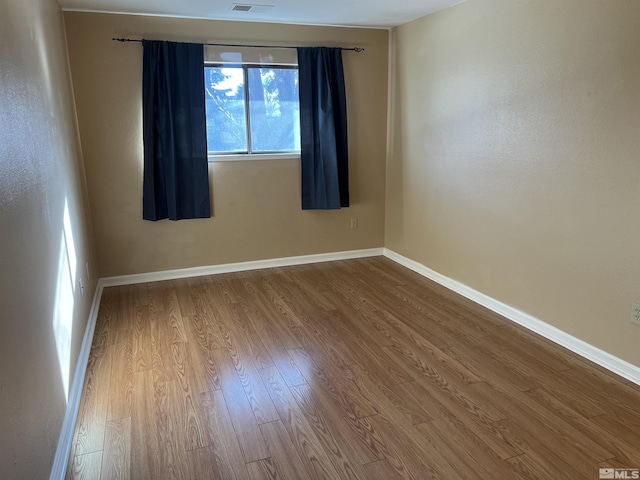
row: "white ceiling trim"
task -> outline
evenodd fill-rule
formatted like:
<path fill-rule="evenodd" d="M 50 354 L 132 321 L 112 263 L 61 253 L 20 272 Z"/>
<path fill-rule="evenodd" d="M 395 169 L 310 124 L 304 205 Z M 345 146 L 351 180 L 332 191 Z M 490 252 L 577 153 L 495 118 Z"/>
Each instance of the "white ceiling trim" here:
<path fill-rule="evenodd" d="M 221 18 L 198 16 L 161 14 L 157 13 L 145 13 L 101 10 L 76 8 L 67 8 L 61 7 L 62 11 L 69 12 L 94 13 L 104 14 L 121 15 L 140 16 L 183 19 L 234 22 L 257 23 L 262 23 L 305 26 L 324 27 L 359 29 L 391 30 L 395 26 L 374 26 L 358 25 L 336 24 L 292 22 L 273 20 L 246 19 L 236 18 Z"/>
<path fill-rule="evenodd" d="M 270 23 L 357 28 L 373 28 L 386 30 L 453 6 L 466 0 L 269 0 L 269 8 L 258 8 L 249 12 L 232 11 L 233 4 L 257 4 L 265 0 L 252 0 L 245 2 L 237 0 L 58 0 L 59 5 L 65 11 L 151 16 L 170 18 L 201 19 L 213 20 Z"/>

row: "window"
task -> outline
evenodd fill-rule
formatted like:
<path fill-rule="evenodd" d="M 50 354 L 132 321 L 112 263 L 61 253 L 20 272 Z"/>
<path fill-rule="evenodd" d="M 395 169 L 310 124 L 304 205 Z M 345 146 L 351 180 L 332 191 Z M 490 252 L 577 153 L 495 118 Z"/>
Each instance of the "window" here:
<path fill-rule="evenodd" d="M 211 159 L 219 155 L 227 155 L 285 153 L 298 153 L 300 148 L 298 77 L 297 60 L 294 64 L 290 61 L 275 63 L 273 55 L 262 56 L 249 63 L 239 52 L 205 55 L 205 91 L 208 151 Z"/>

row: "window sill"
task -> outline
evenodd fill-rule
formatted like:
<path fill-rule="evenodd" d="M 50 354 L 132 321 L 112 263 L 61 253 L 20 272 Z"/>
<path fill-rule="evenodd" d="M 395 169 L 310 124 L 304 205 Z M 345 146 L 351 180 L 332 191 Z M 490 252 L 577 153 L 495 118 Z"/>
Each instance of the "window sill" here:
<path fill-rule="evenodd" d="M 296 159 L 300 159 L 300 152 L 294 152 L 292 153 L 281 153 L 259 154 L 228 154 L 208 155 L 208 161 L 211 162 L 243 161 L 264 160 L 275 160 Z"/>

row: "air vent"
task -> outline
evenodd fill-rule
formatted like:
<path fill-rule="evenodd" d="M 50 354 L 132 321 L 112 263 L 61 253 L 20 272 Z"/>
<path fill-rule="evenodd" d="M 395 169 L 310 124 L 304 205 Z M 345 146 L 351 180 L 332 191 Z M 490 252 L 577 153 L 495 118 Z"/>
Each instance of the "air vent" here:
<path fill-rule="evenodd" d="M 275 7 L 273 5 L 257 4 L 232 4 L 231 11 L 242 12 L 248 12 L 255 13 L 266 12 Z"/>

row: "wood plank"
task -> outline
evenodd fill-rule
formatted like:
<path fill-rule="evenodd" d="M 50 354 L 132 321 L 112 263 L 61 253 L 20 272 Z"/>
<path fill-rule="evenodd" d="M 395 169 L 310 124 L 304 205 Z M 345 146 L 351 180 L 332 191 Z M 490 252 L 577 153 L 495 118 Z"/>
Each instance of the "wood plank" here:
<path fill-rule="evenodd" d="M 102 452 L 100 451 L 75 456 L 72 463 L 71 478 L 74 480 L 93 480 L 99 478 L 101 469 L 102 459 Z"/>
<path fill-rule="evenodd" d="M 234 330 L 238 322 L 233 305 L 237 303 L 236 295 L 232 288 L 228 285 L 233 277 L 229 275 L 223 275 L 219 276 L 213 276 L 209 277 L 211 283 L 203 290 L 205 303 L 212 315 L 211 324 L 227 330 Z"/>
<path fill-rule="evenodd" d="M 160 478 L 162 474 L 160 458 L 163 454 L 159 440 L 159 435 L 156 417 L 155 392 L 153 380 L 153 374 L 150 370 L 134 373 L 134 384 L 132 394 L 131 439 L 131 478 L 138 479 Z"/>
<path fill-rule="evenodd" d="M 188 473 L 186 447 L 188 441 L 184 436 L 185 429 L 183 417 L 184 412 L 181 404 L 182 396 L 179 392 L 179 387 L 176 381 L 154 383 L 154 397 L 157 438 L 160 456 L 160 468 L 163 478 L 172 478 L 176 479 L 187 478 Z"/>
<path fill-rule="evenodd" d="M 528 431 L 537 433 L 540 438 L 544 438 L 547 445 L 556 445 L 556 451 L 562 450 L 576 462 L 588 463 L 592 461 L 599 462 L 613 457 L 614 453 L 608 451 L 587 438 L 570 424 L 526 395 L 520 392 L 508 393 L 503 392 L 488 384 L 483 382 L 470 386 L 489 401 L 493 401 L 500 404 L 502 409 L 508 413 L 509 418 L 516 422 Z"/>
<path fill-rule="evenodd" d="M 614 386 L 603 382 L 591 374 L 592 370 L 587 370 L 586 374 L 578 376 L 575 371 L 572 369 L 558 373 L 558 380 L 564 385 L 568 386 L 579 394 L 587 397 L 596 405 L 597 411 L 601 411 L 604 414 L 614 414 L 626 423 L 640 429 L 640 413 L 637 399 L 640 395 L 633 389 L 625 385 L 619 383 Z M 591 416 L 599 416 L 595 414 Z"/>
<path fill-rule="evenodd" d="M 325 472 L 320 469 L 308 470 L 303 464 L 294 445 L 292 443 L 286 430 L 280 421 L 263 424 L 260 427 L 270 452 L 270 457 L 276 467 L 277 471 L 281 472 L 284 478 L 295 479 L 310 478 L 308 479 L 337 478 L 334 471 L 332 477 L 330 472 Z M 310 458 L 309 461 L 314 466 L 318 463 L 316 458 Z"/>
<path fill-rule="evenodd" d="M 224 345 L 236 371 L 238 377 L 248 399 L 252 410 L 258 424 L 266 423 L 279 420 L 278 414 L 255 366 L 251 360 L 252 356 L 250 347 L 242 335 L 236 332 L 221 330 L 221 336 Z"/>
<path fill-rule="evenodd" d="M 287 480 L 287 477 L 283 473 L 279 471 L 277 466 L 271 457 L 253 462 L 247 464 L 250 480 Z"/>
<path fill-rule="evenodd" d="M 285 380 L 288 386 L 294 386 L 306 383 L 306 380 L 289 354 L 286 349 L 281 343 L 277 334 L 266 320 L 263 315 L 247 308 L 243 305 L 247 318 L 251 323 L 261 340 L 274 364 Z"/>
<path fill-rule="evenodd" d="M 94 349 L 90 352 L 84 386 L 82 404 L 77 423 L 77 437 L 75 455 L 78 456 L 102 450 L 104 445 L 104 434 L 108 411 L 109 396 L 113 350 L 105 346 Z"/>
<path fill-rule="evenodd" d="M 176 430 L 178 435 L 184 440 L 183 446 L 186 451 L 205 447 L 211 445 L 211 440 L 207 426 L 200 394 L 194 391 L 192 387 L 192 370 L 187 350 L 187 343 L 176 343 L 171 346 L 176 379 L 175 384 L 175 395 L 172 399 L 174 408 L 172 420 L 179 420 Z"/>
<path fill-rule="evenodd" d="M 136 308 L 141 307 L 149 307 L 148 289 L 150 284 L 148 283 L 139 283 L 131 285 L 132 291 L 133 292 L 132 296 L 134 305 Z"/>
<path fill-rule="evenodd" d="M 428 365 L 433 365 L 443 375 L 451 377 L 460 381 L 465 384 L 475 383 L 483 379 L 444 351 L 440 349 L 423 337 L 407 328 L 404 332 L 396 332 L 392 330 L 386 330 L 382 332 L 390 341 L 385 346 L 403 354 L 407 356 L 410 364 L 412 364 L 421 371 L 429 371 Z"/>
<path fill-rule="evenodd" d="M 337 365 L 342 366 L 347 366 L 355 363 L 355 352 L 346 345 L 341 334 L 331 326 L 332 318 L 341 314 L 335 310 L 324 313 L 322 316 L 313 313 L 309 314 L 303 313 L 298 314 L 299 319 L 306 329 L 307 334 L 297 336 L 299 343 L 311 356 L 329 358 Z"/>
<path fill-rule="evenodd" d="M 92 347 L 99 348 L 113 344 L 116 327 L 118 320 L 119 311 L 118 306 L 118 287 L 108 287 L 103 290 L 102 294 L 92 342 Z"/>
<path fill-rule="evenodd" d="M 239 324 L 237 326 L 236 334 L 241 336 L 247 347 L 247 353 L 256 369 L 266 368 L 275 366 L 268 351 L 264 345 L 259 335 L 258 335 L 244 310 L 240 304 L 234 304 L 233 307 L 238 319 Z"/>
<path fill-rule="evenodd" d="M 221 388 L 239 444 L 243 454 L 246 463 L 269 457 L 268 449 L 241 383 L 232 362 L 225 349 L 213 349 L 215 362 L 220 367 Z"/>
<path fill-rule="evenodd" d="M 475 321 L 473 319 L 473 315 L 434 293 L 411 285 L 405 285 L 387 291 L 405 304 L 405 306 L 417 313 L 418 312 L 429 317 L 446 326 L 458 335 L 468 336 L 475 338 L 482 338 L 494 332 L 495 328 L 493 325 Z"/>
<path fill-rule="evenodd" d="M 443 446 L 449 462 L 456 462 L 458 458 L 464 458 L 469 462 L 468 456 L 473 462 L 477 462 L 477 472 L 481 473 L 485 478 L 511 480 L 524 480 L 524 478 L 515 471 L 480 438 L 472 432 L 463 424 L 457 425 L 460 429 L 457 435 L 451 435 L 451 429 L 450 425 L 438 419 L 434 421 L 417 425 L 416 429 L 423 435 L 431 439 L 438 439 L 437 444 Z"/>
<path fill-rule="evenodd" d="M 477 383 L 465 385 L 451 377 L 441 374 L 433 364 L 428 365 L 413 353 L 394 348 L 383 347 L 390 355 L 400 362 L 404 360 L 419 374 L 414 377 L 416 382 L 428 390 L 443 403 L 452 402 L 458 404 L 481 422 L 487 424 L 507 417 L 500 409 L 500 406 L 474 393 L 471 387 Z"/>
<path fill-rule="evenodd" d="M 420 425 L 415 427 L 411 422 L 411 417 L 406 414 L 396 407 L 395 403 L 381 393 L 377 387 L 367 377 L 363 370 L 359 369 L 358 366 L 354 366 L 355 375 L 352 380 L 362 384 L 369 397 L 376 400 L 376 404 L 380 406 L 381 417 L 382 416 L 396 427 L 399 432 L 405 433 L 410 432 L 411 435 L 415 435 L 419 432 L 429 431 L 431 436 L 427 435 L 422 441 L 418 442 L 428 454 L 429 458 L 437 457 L 441 459 L 443 469 L 447 463 L 463 478 L 479 478 L 484 473 L 486 474 L 479 465 L 472 465 L 476 462 L 471 458 L 466 458 L 463 451 L 461 455 L 457 455 L 458 460 L 453 466 L 451 461 L 456 455 L 451 453 L 451 447 L 444 448 L 446 445 L 442 438 L 439 447 L 435 446 L 431 437 L 438 435 L 438 430 L 428 426 L 430 422 L 426 422 L 422 424 L 423 430 L 420 429 Z M 448 460 L 442 452 L 443 451 L 450 453 Z"/>
<path fill-rule="evenodd" d="M 176 292 L 174 288 L 166 289 L 162 299 L 163 301 L 163 309 L 166 314 L 167 322 L 169 324 L 170 332 L 170 344 L 185 342 L 187 341 L 182 314 L 180 308 Z"/>
<path fill-rule="evenodd" d="M 134 323 L 132 331 L 133 339 L 132 368 L 134 373 L 152 369 L 153 365 L 152 355 L 153 353 L 151 341 L 151 334 L 150 313 L 148 304 L 136 307 Z"/>
<path fill-rule="evenodd" d="M 178 301 L 178 305 L 183 316 L 191 316 L 196 315 L 195 307 L 190 295 L 190 287 L 187 280 L 183 279 L 173 281 L 174 290 L 176 294 L 176 300 Z"/>
<path fill-rule="evenodd" d="M 454 478 L 458 475 L 450 468 L 446 462 L 437 455 L 433 458 L 428 457 L 419 447 L 417 443 L 411 441 L 411 437 L 415 432 L 396 428 L 381 414 L 358 420 L 367 426 L 379 443 L 380 447 L 390 464 L 399 476 L 410 479 L 435 479 Z"/>
<path fill-rule="evenodd" d="M 401 480 L 407 478 L 407 477 L 396 471 L 391 465 L 388 459 L 380 460 L 363 465 L 363 468 L 365 472 L 365 478 L 371 480 Z"/>
<path fill-rule="evenodd" d="M 496 355 L 489 351 L 481 351 L 475 348 L 461 348 L 459 345 L 454 347 L 447 347 L 444 351 L 457 361 L 462 364 L 475 375 L 485 381 L 499 385 L 507 384 L 521 391 L 527 391 L 537 388 L 539 384 L 531 377 L 514 368 L 510 362 L 500 361 Z"/>
<path fill-rule="evenodd" d="M 433 458 L 434 454 L 440 457 L 442 462 L 447 464 L 447 468 L 453 470 L 459 478 L 483 480 L 489 478 L 493 478 L 489 474 L 476 459 L 467 452 L 459 448 L 448 433 L 443 434 L 435 422 L 429 422 L 417 425 L 414 427 L 422 437 L 422 440 L 415 442 L 422 447 L 422 450 L 428 453 L 430 459 Z M 449 478 L 453 478 L 447 474 Z"/>
<path fill-rule="evenodd" d="M 106 425 L 105 442 L 102 458 L 102 466 L 100 476 L 100 480 L 122 480 L 131 478 L 131 417 L 108 421 Z"/>
<path fill-rule="evenodd" d="M 361 418 L 378 413 L 374 406 L 358 388 L 358 386 L 347 380 L 344 373 L 334 368 L 329 359 L 325 359 L 325 363 L 318 365 L 302 348 L 288 351 L 300 369 L 303 371 L 308 383 L 331 393 L 336 402 L 341 405 L 347 413 L 355 418 Z"/>
<path fill-rule="evenodd" d="M 221 348 L 222 346 L 218 331 L 211 322 L 207 313 L 205 312 L 185 317 L 183 323 L 185 330 L 186 341 L 200 346 L 201 349 L 206 352 L 217 348 Z"/>
<path fill-rule="evenodd" d="M 136 307 L 135 305 L 134 290 L 132 285 L 124 285 L 118 287 L 118 324 L 117 328 L 120 329 L 130 330 L 133 326 L 135 321 L 135 311 Z"/>
<path fill-rule="evenodd" d="M 160 288 L 156 288 L 149 291 L 150 304 L 149 307 L 150 315 L 149 319 L 151 336 L 152 360 L 152 366 L 155 382 L 164 382 L 175 380 L 175 374 L 172 362 L 172 331 L 167 314 L 164 310 L 163 301 L 164 291 Z"/>
<path fill-rule="evenodd" d="M 233 475 L 224 476 L 218 467 L 219 463 L 217 462 L 216 453 L 212 446 L 207 447 L 191 450 L 187 452 L 187 461 L 189 474 L 188 478 L 195 480 L 215 480 L 236 479 Z"/>
<path fill-rule="evenodd" d="M 302 324 L 290 307 L 282 299 L 279 293 L 268 285 L 262 288 L 258 285 L 253 287 L 256 292 L 254 296 L 258 302 L 265 319 L 269 322 L 269 326 L 276 334 L 281 344 L 287 349 L 298 348 L 303 345 L 294 332 L 298 331 L 302 326 Z"/>
<path fill-rule="evenodd" d="M 630 452 L 628 448 L 623 449 L 619 448 L 615 451 L 617 456 L 623 457 L 623 450 L 631 458 L 637 458 L 638 451 L 637 446 L 640 442 L 640 435 L 636 426 L 630 425 L 623 420 L 619 418 L 614 414 L 607 414 L 597 417 L 593 417 L 590 422 L 611 433 L 624 443 L 626 447 L 635 446 L 635 455 Z"/>
<path fill-rule="evenodd" d="M 560 353 L 556 345 L 523 327 L 511 322 L 507 322 L 500 326 L 498 331 L 494 335 L 499 338 L 508 338 L 510 344 L 516 348 L 521 349 L 528 355 L 534 357 L 537 361 L 542 363 L 548 368 L 553 371 L 565 371 L 572 367 L 572 362 L 569 362 L 567 356 Z"/>
<path fill-rule="evenodd" d="M 324 413 L 328 422 L 339 427 L 333 429 L 333 434 L 337 439 L 342 434 L 349 443 L 355 459 L 362 464 L 379 459 L 385 458 L 384 456 L 377 448 L 376 443 L 368 430 L 364 429 L 355 416 L 349 414 L 343 408 L 336 408 L 336 402 L 335 398 L 332 394 L 321 388 L 314 388 L 310 385 L 305 385 L 289 388 L 295 397 L 300 400 L 304 399 L 305 403 L 310 401 L 310 397 L 312 397 L 314 406 L 317 405 L 317 410 Z M 313 408 L 306 405 L 305 408 Z"/>
<path fill-rule="evenodd" d="M 323 411 L 322 406 L 315 396 L 309 384 L 290 388 L 289 389 L 297 403 L 322 446 L 341 478 L 367 478 L 359 465 L 373 462 L 377 460 L 375 454 L 369 450 L 361 439 L 352 433 L 345 424 L 336 422 L 332 416 Z"/>
<path fill-rule="evenodd" d="M 469 438 L 474 439 L 473 435 L 480 439 L 496 455 L 503 459 L 509 458 L 523 453 L 509 438 L 504 437 L 501 431 L 497 429 L 494 422 L 481 416 L 477 416 L 463 406 L 456 402 L 451 402 L 445 395 L 437 394 L 437 389 L 425 388 L 417 382 L 410 382 L 398 385 L 398 390 L 406 395 L 412 396 L 415 400 L 420 401 L 434 419 L 458 435 L 465 435 Z"/>
<path fill-rule="evenodd" d="M 531 384 L 531 388 L 536 388 L 544 384 L 558 382 L 556 372 L 548 367 L 543 363 L 539 362 L 533 357 L 525 355 L 521 350 L 512 346 L 509 341 L 505 341 L 492 335 L 489 335 L 481 340 L 465 338 L 461 345 L 457 345 L 459 351 L 473 352 L 479 355 L 481 359 L 493 359 L 503 366 L 500 370 L 516 379 L 518 375 L 521 380 L 518 385 L 523 382 Z M 490 372 L 491 368 L 488 366 L 481 370 L 486 373 Z M 524 392 L 528 388 L 519 388 Z"/>
<path fill-rule="evenodd" d="M 202 394 L 202 397 L 208 423 L 209 434 L 212 440 L 212 446 L 205 451 L 209 452 L 209 463 L 214 464 L 211 468 L 219 472 L 220 478 L 227 479 L 236 479 L 240 480 L 248 478 L 246 467 L 241 448 L 236 435 L 222 391 L 212 391 Z"/>
<path fill-rule="evenodd" d="M 214 338 L 212 330 L 204 318 L 198 315 L 184 317 L 185 332 L 188 342 L 188 352 L 194 380 L 192 386 L 196 393 L 202 393 L 214 390 L 220 390 L 220 382 L 219 369 L 213 357 L 213 349 L 220 348 L 218 341 Z"/>
<path fill-rule="evenodd" d="M 629 442 L 619 438 L 623 430 L 609 425 L 608 428 L 604 428 L 596 422 L 586 418 L 571 407 L 558 399 L 557 396 L 543 388 L 540 388 L 526 392 L 527 395 L 549 410 L 554 412 L 578 431 L 585 437 L 599 445 L 607 451 L 615 452 L 616 458 L 625 460 L 628 465 L 640 464 L 640 451 L 636 448 L 629 448 Z M 640 434 L 636 434 L 629 439 L 634 444 L 640 444 Z M 618 432 L 617 436 L 612 432 Z"/>
<path fill-rule="evenodd" d="M 516 471 L 526 478 L 546 479 L 553 478 L 562 478 L 575 479 L 592 477 L 597 470 L 596 462 L 591 461 L 579 464 L 575 463 L 570 464 L 565 461 L 571 461 L 569 454 L 565 454 L 565 448 L 558 450 L 554 449 L 552 445 L 548 445 L 546 437 L 538 437 L 539 432 L 530 432 L 511 419 L 507 419 L 496 423 L 518 444 L 518 447 L 525 453 L 505 460 L 514 467 Z"/>
<path fill-rule="evenodd" d="M 283 380 L 276 368 L 261 369 L 262 376 L 277 409 L 279 416 L 286 431 L 306 470 L 314 478 L 336 478 L 337 473 L 328 455 L 322 447 L 322 443 L 317 437 L 314 431 Z M 268 445 L 270 439 L 265 438 Z M 271 449 L 272 457 L 275 457 Z"/>
<path fill-rule="evenodd" d="M 433 418 L 425 408 L 416 400 L 410 396 L 398 396 L 395 391 L 388 388 L 383 384 L 376 382 L 376 377 L 369 374 L 367 370 L 357 364 L 351 367 L 349 378 L 352 382 L 359 386 L 359 389 L 369 398 L 373 400 L 379 411 L 385 412 L 390 417 L 400 422 L 406 421 L 413 425 L 426 422 L 433 420 Z"/>
<path fill-rule="evenodd" d="M 68 480 L 72 479 L 74 462 L 75 460 L 75 453 L 77 442 L 78 430 L 78 426 L 76 422 L 74 434 L 72 439 L 72 443 L 65 473 L 65 479 Z"/>
<path fill-rule="evenodd" d="M 110 383 L 108 395 L 108 403 L 107 420 L 113 420 L 126 418 L 131 416 L 131 407 L 133 383 L 133 332 L 132 328 L 126 328 L 122 327 L 117 329 L 116 336 L 116 340 L 112 348 L 113 354 Z"/>
<path fill-rule="evenodd" d="M 353 262 L 359 266 L 358 277 L 363 276 L 383 287 L 388 288 L 391 286 L 401 286 L 410 283 L 415 283 L 416 280 L 421 280 L 425 279 L 414 272 L 401 267 L 397 268 L 398 264 L 381 256 L 363 259 L 357 259 Z"/>
<path fill-rule="evenodd" d="M 300 293 L 295 297 L 304 299 L 304 304 L 308 311 L 319 312 L 327 312 L 335 309 L 334 305 L 327 294 L 326 291 L 319 287 L 320 283 L 310 275 L 304 275 L 298 274 L 299 269 L 288 269 L 293 278 L 293 284 L 288 288 L 294 288 Z"/>

